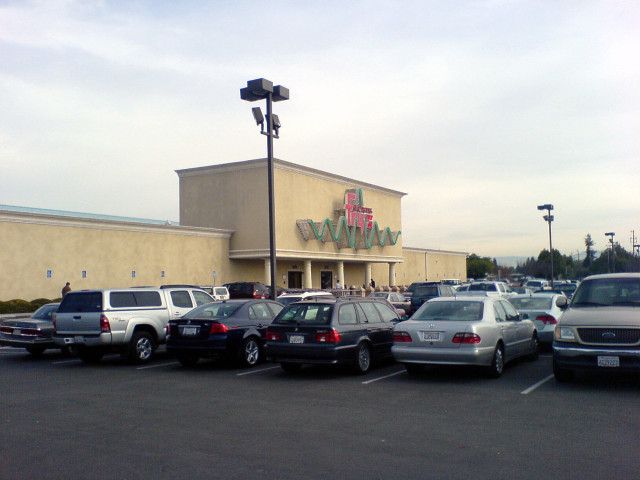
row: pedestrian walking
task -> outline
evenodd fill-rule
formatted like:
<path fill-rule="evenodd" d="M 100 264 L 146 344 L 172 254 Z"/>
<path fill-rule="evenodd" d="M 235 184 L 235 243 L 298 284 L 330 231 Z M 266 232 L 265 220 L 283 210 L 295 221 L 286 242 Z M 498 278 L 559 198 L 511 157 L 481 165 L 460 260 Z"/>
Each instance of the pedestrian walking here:
<path fill-rule="evenodd" d="M 62 297 L 64 297 L 70 290 L 71 292 L 70 282 L 66 282 L 66 284 L 62 289 Z"/>

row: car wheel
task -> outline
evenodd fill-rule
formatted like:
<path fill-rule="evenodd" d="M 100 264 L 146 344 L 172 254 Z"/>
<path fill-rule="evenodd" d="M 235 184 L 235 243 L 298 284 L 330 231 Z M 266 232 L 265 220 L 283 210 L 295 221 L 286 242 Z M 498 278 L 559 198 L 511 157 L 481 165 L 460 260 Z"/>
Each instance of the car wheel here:
<path fill-rule="evenodd" d="M 198 362 L 199 361 L 199 357 L 197 355 L 193 354 L 180 354 L 179 356 L 178 354 L 178 359 L 181 364 L 186 367 L 191 367 L 195 366 Z"/>
<path fill-rule="evenodd" d="M 566 368 L 559 367 L 554 358 L 553 365 L 553 370 L 554 376 L 557 381 L 562 383 L 571 381 L 574 377 L 574 371 Z"/>
<path fill-rule="evenodd" d="M 298 363 L 281 362 L 280 365 L 283 370 L 287 372 L 294 372 L 298 371 L 301 367 L 302 365 Z"/>
<path fill-rule="evenodd" d="M 498 378 L 502 375 L 504 368 L 504 353 L 502 345 L 498 345 L 495 350 L 493 358 L 490 366 L 487 371 L 489 377 L 494 378 Z"/>
<path fill-rule="evenodd" d="M 260 345 L 256 337 L 247 337 L 243 342 L 239 352 L 239 363 L 244 367 L 253 367 L 260 361 L 261 357 L 261 350 Z"/>
<path fill-rule="evenodd" d="M 84 362 L 90 364 L 95 364 L 99 363 L 104 354 L 103 350 L 97 349 L 83 348 L 78 348 L 78 357 Z"/>
<path fill-rule="evenodd" d="M 538 359 L 539 355 L 539 350 L 540 348 L 539 341 L 536 335 L 534 335 L 531 340 L 531 346 L 532 352 L 527 356 L 527 360 L 530 361 L 535 361 Z"/>
<path fill-rule="evenodd" d="M 371 366 L 371 353 L 369 345 L 365 342 L 361 342 L 358 346 L 356 351 L 355 368 L 356 373 L 362 375 L 366 374 L 369 370 Z"/>
<path fill-rule="evenodd" d="M 35 356 L 39 356 L 43 354 L 46 349 L 47 348 L 41 345 L 31 345 L 33 346 L 29 346 L 25 347 L 28 352 L 32 355 Z"/>
<path fill-rule="evenodd" d="M 129 345 L 128 354 L 128 359 L 135 363 L 145 363 L 149 362 L 155 349 L 155 346 L 153 338 L 151 334 L 145 331 L 139 331 L 134 333 Z"/>
<path fill-rule="evenodd" d="M 406 363 L 404 366 L 408 374 L 413 375 L 419 374 L 419 373 L 423 372 L 424 368 L 425 367 L 421 364 Z"/>

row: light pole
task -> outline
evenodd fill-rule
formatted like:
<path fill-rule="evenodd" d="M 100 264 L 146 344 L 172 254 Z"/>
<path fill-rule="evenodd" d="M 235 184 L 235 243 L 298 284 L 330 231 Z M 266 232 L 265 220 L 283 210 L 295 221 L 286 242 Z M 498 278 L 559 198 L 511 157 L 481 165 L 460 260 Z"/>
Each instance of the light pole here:
<path fill-rule="evenodd" d="M 604 235 L 610 237 L 609 239 L 611 246 L 611 258 L 608 265 L 610 274 L 613 270 L 613 273 L 615 273 L 615 259 L 614 240 L 615 232 L 608 232 Z"/>
<path fill-rule="evenodd" d="M 550 250 L 551 262 L 551 288 L 554 289 L 554 269 L 552 240 L 552 236 L 551 223 L 554 219 L 554 216 L 550 214 L 554 207 L 552 204 L 545 204 L 543 205 L 538 205 L 537 208 L 539 210 L 547 210 L 547 215 L 544 215 L 543 218 L 548 223 L 549 237 Z"/>
<path fill-rule="evenodd" d="M 261 126 L 261 134 L 267 135 L 267 159 L 268 181 L 268 214 L 269 226 L 271 299 L 275 299 L 277 295 L 276 282 L 276 254 L 275 221 L 274 182 L 273 155 L 273 138 L 279 138 L 278 132 L 281 125 L 278 116 L 272 113 L 272 102 L 289 100 L 289 90 L 285 87 L 279 85 L 274 87 L 272 82 L 263 78 L 247 81 L 247 87 L 240 89 L 241 99 L 251 102 L 266 99 L 266 132 L 264 128 L 264 118 L 259 106 L 252 109 L 256 123 Z"/>

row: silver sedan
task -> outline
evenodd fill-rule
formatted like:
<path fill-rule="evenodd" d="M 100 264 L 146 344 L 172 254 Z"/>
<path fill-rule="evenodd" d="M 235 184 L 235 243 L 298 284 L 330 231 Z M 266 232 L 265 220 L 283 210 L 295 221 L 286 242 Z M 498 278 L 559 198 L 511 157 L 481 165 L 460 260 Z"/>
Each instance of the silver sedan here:
<path fill-rule="evenodd" d="M 408 320 L 397 324 L 394 329 L 394 340 L 392 351 L 395 360 L 404 364 L 409 373 L 417 373 L 426 365 L 473 365 L 485 367 L 488 375 L 495 378 L 501 376 L 505 363 L 524 355 L 533 361 L 537 359 L 539 346 L 536 328 L 532 321 L 520 315 L 509 301 L 496 297 L 474 297 L 454 298 L 440 297 L 427 302 Z"/>

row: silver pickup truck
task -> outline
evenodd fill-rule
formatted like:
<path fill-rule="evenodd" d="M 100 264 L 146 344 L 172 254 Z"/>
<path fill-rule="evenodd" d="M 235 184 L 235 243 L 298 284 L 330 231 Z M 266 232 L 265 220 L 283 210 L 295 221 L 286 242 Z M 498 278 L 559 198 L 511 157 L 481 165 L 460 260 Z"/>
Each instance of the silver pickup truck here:
<path fill-rule="evenodd" d="M 149 361 L 158 345 L 166 342 L 166 328 L 169 320 L 179 318 L 197 306 L 214 301 L 212 297 L 202 290 L 191 288 L 130 288 L 118 289 L 73 291 L 66 294 L 53 317 L 55 332 L 52 338 L 58 347 L 72 347 L 83 361 L 90 363 L 97 363 L 107 351 L 115 350 L 120 352 L 122 357 L 136 363 L 144 363 Z"/>

